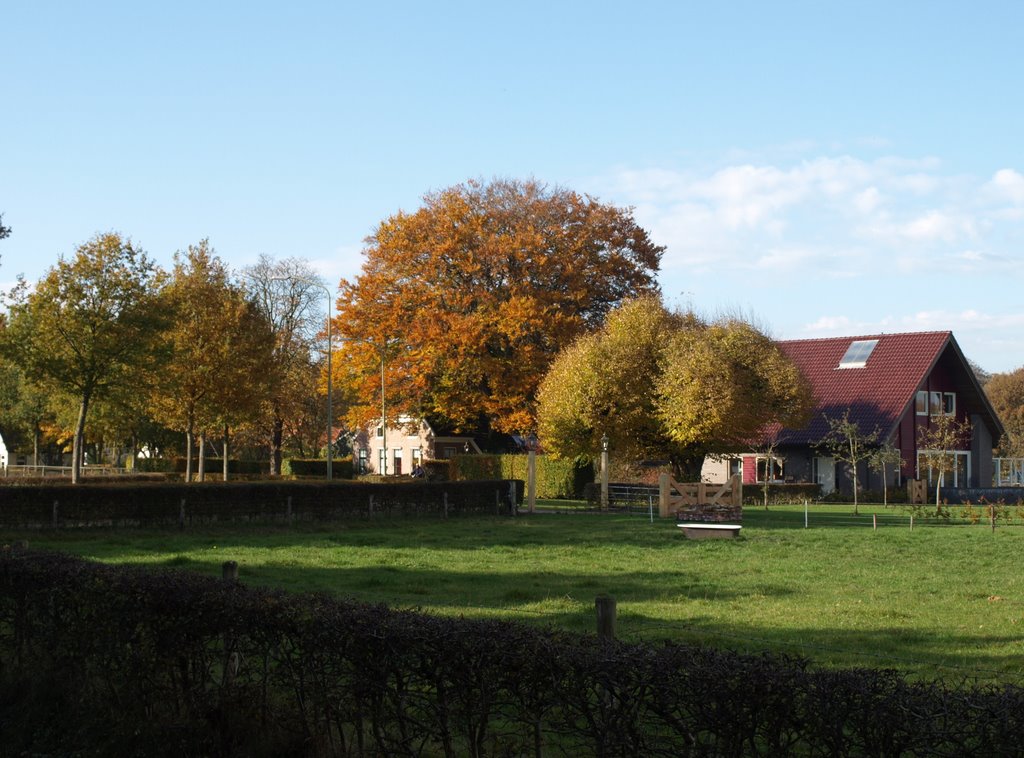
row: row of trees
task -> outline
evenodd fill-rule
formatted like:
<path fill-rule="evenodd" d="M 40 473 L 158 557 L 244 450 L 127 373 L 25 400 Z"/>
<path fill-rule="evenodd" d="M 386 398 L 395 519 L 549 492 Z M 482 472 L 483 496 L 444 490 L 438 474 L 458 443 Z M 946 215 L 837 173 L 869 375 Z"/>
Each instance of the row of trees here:
<path fill-rule="evenodd" d="M 321 370 L 315 349 L 318 319 L 315 273 L 303 261 L 264 259 L 235 277 L 204 240 L 176 254 L 172 272 L 163 272 L 136 244 L 116 233 L 104 233 L 79 246 L 72 257 L 61 260 L 31 289 L 23 279 L 9 296 L 8 313 L 0 332 L 4 431 L 19 430 L 33 438 L 36 447 L 42 434 L 72 441 L 72 481 L 78 481 L 89 427 L 93 439 L 127 441 L 133 452 L 144 446 L 152 455 L 166 449 L 178 433 L 184 433 L 188 475 L 191 480 L 193 441 L 198 436 L 200 477 L 208 438 L 218 437 L 226 463 L 232 428 L 252 443 L 264 442 L 278 464 L 287 420 L 318 413 L 315 397 Z"/>
<path fill-rule="evenodd" d="M 384 361 L 389 420 L 423 416 L 444 427 L 481 435 L 534 430 L 536 388 L 554 357 L 583 333 L 596 327 L 629 296 L 657 291 L 655 279 L 662 251 L 633 220 L 631 211 L 534 181 L 499 180 L 464 184 L 427 195 L 416 213 L 400 212 L 382 222 L 367 240 L 361 275 L 340 283 L 337 304 L 334 384 L 341 416 L 352 430 L 380 416 L 378 368 Z M 144 252 L 118 234 L 101 234 L 83 245 L 31 288 L 24 281 L 9 297 L 9 317 L 3 325 L 0 369 L 9 376 L 0 421 L 8 432 L 13 421 L 36 434 L 45 429 L 73 439 L 73 478 L 77 481 L 87 436 L 128 437 L 154 451 L 166 446 L 159 433 L 170 429 L 185 436 L 187 452 L 216 436 L 226 450 L 228 437 L 260 438 L 272 452 L 272 472 L 287 438 L 326 426 L 321 403 L 325 376 L 314 341 L 323 337 L 321 313 L 315 306 L 322 283 L 304 263 L 264 259 L 235 278 L 204 241 L 177 254 L 172 272 L 161 272 Z"/>

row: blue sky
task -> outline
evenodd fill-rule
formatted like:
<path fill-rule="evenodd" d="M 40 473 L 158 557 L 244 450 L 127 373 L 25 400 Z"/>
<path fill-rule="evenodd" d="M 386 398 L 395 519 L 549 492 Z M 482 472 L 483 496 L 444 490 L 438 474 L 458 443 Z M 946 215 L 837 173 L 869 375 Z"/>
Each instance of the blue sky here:
<path fill-rule="evenodd" d="M 724 310 L 752 315 L 780 339 L 951 328 L 967 355 L 992 372 L 1024 365 L 1024 100 L 1020 97 L 1024 3 L 806 3 L 562 2 L 226 3 L 38 2 L 5 5 L 0 53 L 0 211 L 15 233 L 0 244 L 0 284 L 6 288 L 20 272 L 31 280 L 98 231 L 118 230 L 168 266 L 175 251 L 206 237 L 229 264 L 243 266 L 261 254 L 308 257 L 331 283 L 358 273 L 362 240 L 388 214 L 417 207 L 424 193 L 473 178 L 532 177 L 636 208 L 636 217 L 666 249 L 660 281 L 667 300 L 713 314 Z"/>

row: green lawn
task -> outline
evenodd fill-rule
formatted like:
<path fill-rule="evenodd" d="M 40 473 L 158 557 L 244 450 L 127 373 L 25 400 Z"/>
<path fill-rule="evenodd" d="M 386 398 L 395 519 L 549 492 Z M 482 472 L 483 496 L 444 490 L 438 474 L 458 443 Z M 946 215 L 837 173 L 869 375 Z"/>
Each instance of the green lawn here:
<path fill-rule="evenodd" d="M 903 510 L 878 508 L 880 528 L 873 530 L 870 507 L 854 518 L 850 506 L 818 506 L 811 516 L 811 529 L 803 529 L 803 508 L 747 509 L 742 538 L 731 541 L 687 541 L 669 519 L 650 523 L 646 515 L 544 514 L 514 518 L 479 518 L 301 525 L 293 527 L 224 526 L 178 530 L 74 531 L 0 534 L 1 540 L 29 539 L 34 546 L 61 550 L 112 563 L 134 563 L 218 573 L 223 560 L 239 561 L 241 581 L 299 591 L 327 591 L 364 600 L 470 617 L 505 617 L 586 631 L 594 629 L 594 596 L 607 592 L 618 600 L 620 638 L 636 640 L 670 638 L 746 650 L 768 649 L 801 654 L 823 664 L 896 668 L 920 676 L 1024 683 L 1024 575 L 1018 561 L 1024 550 L 1024 526 L 942 526 L 917 523 L 912 531 Z"/>

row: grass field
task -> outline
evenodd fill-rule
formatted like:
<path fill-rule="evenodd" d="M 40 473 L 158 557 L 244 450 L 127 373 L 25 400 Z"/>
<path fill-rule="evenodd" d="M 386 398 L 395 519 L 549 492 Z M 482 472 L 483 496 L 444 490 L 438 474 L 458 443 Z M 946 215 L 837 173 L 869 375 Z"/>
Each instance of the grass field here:
<path fill-rule="evenodd" d="M 540 514 L 534 516 L 297 525 L 292 527 L 222 526 L 175 530 L 71 531 L 0 535 L 3 540 L 29 539 L 34 546 L 56 549 L 112 563 L 137 563 L 219 574 L 222 561 L 239 561 L 241 581 L 299 591 L 326 591 L 367 601 L 470 617 L 501 617 L 592 632 L 595 595 L 606 593 L 618 599 L 618 637 L 629 640 L 669 638 L 749 651 L 769 650 L 802 654 L 820 664 L 893 668 L 927 678 L 1024 683 L 1024 573 L 1019 562 L 1024 551 L 1024 525 L 1001 526 L 993 533 L 987 525 L 914 525 L 901 510 L 877 507 L 879 529 L 872 529 L 872 508 L 862 506 L 859 518 L 846 506 L 817 506 L 805 530 L 803 508 L 747 509 L 740 540 L 688 542 L 669 519 L 650 523 L 646 515 Z"/>

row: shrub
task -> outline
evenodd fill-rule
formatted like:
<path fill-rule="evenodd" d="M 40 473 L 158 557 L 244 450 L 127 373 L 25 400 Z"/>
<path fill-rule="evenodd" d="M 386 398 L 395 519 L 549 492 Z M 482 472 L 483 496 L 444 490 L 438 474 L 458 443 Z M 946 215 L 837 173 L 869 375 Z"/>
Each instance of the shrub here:
<path fill-rule="evenodd" d="M 282 460 L 281 472 L 283 476 L 300 477 L 312 477 L 325 479 L 327 474 L 327 459 L 305 459 L 287 458 Z M 354 474 L 353 464 L 351 457 L 332 459 L 332 477 L 340 479 L 352 479 Z"/>
<path fill-rule="evenodd" d="M 5 488 L 0 526 L 152 525 L 202 523 L 217 521 L 260 521 L 430 515 L 453 515 L 461 513 L 510 513 L 509 481 L 441 482 L 411 481 L 375 484 L 358 482 L 217 482 L 201 484 L 167 483 L 96 485 L 88 483 Z M 523 483 L 514 483 L 517 503 L 522 502 Z"/>
<path fill-rule="evenodd" d="M 67 556 L 5 548 L 0 558 L 0 673 L 0 723 L 4 724 L 4 752 L 14 755 L 628 755 L 1017 755 L 1024 722 L 1024 690 L 1015 686 L 950 688 L 940 682 L 909 682 L 895 672 L 866 669 L 813 671 L 802 657 L 752 655 L 668 642 L 626 644 L 502 621 L 436 617 L 317 595 L 294 595 L 189 573 L 106 566 Z"/>
<path fill-rule="evenodd" d="M 590 459 L 582 457 L 571 460 L 555 459 L 546 455 L 536 455 L 536 477 L 537 497 L 546 499 L 563 498 L 578 498 L 583 496 L 585 484 L 594 480 L 594 468 Z M 528 454 L 503 454 L 499 455 L 457 455 L 451 460 L 452 478 L 457 480 L 496 479 L 512 479 L 526 481 L 528 472 Z"/>

